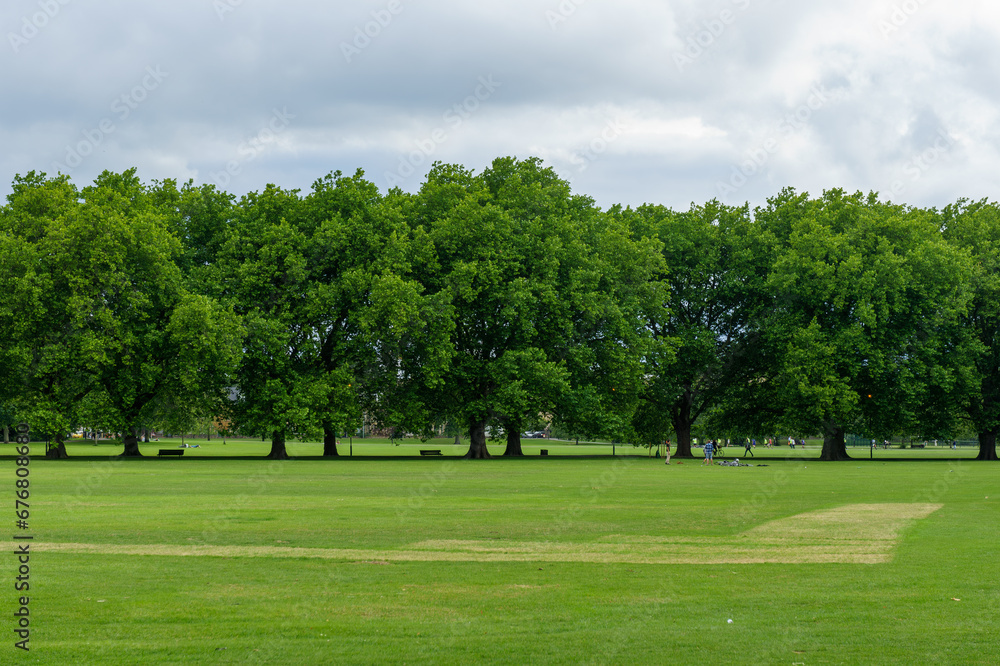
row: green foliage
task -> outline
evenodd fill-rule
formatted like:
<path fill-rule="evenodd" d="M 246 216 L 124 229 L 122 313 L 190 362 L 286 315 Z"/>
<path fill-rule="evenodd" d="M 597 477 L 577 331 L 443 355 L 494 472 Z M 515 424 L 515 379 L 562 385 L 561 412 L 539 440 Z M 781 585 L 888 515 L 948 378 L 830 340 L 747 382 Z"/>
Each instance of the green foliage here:
<path fill-rule="evenodd" d="M 133 170 L 102 175 L 80 191 L 64 176 L 18 175 L 0 215 L 0 326 L 8 336 L 0 348 L 0 406 L 46 431 L 63 434 L 81 425 L 128 433 L 136 428 L 226 417 L 246 433 L 270 433 L 278 450 L 286 436 L 324 434 L 332 456 L 336 432 L 369 426 L 429 436 L 444 423 L 471 432 L 471 454 L 486 454 L 486 432 L 505 434 L 516 453 L 518 433 L 530 424 L 549 423 L 566 433 L 654 444 L 676 435 L 681 456 L 690 454 L 690 434 L 823 433 L 836 449 L 846 429 L 882 438 L 898 433 L 941 438 L 973 426 L 988 458 L 1000 429 L 1000 213 L 995 203 L 960 201 L 939 211 L 890 204 L 875 196 L 831 190 L 816 198 L 787 189 L 754 211 L 711 201 L 680 213 L 656 205 L 602 211 L 537 159 L 504 158 L 477 174 L 459 165 L 435 164 L 418 194 L 382 193 L 359 172 L 320 177 L 307 194 L 271 186 L 237 200 L 213 186 L 167 180 L 143 186 Z"/>
<path fill-rule="evenodd" d="M 469 426 L 472 439 L 471 456 L 485 452 L 485 427 L 495 422 L 515 438 L 525 423 L 537 420 L 540 414 L 553 414 L 584 432 L 620 432 L 632 405 L 640 348 L 636 323 L 629 313 L 638 294 L 644 293 L 655 255 L 630 239 L 622 224 L 597 210 L 589 199 L 572 195 L 567 184 L 536 159 L 501 158 L 478 176 L 458 166 L 436 164 L 412 206 L 412 225 L 431 239 L 436 256 L 416 273 L 429 294 L 451 311 L 450 364 L 441 381 L 429 390 L 418 369 L 413 372 L 409 399 L 421 401 L 425 413 L 439 420 L 456 420 Z"/>
<path fill-rule="evenodd" d="M 618 213 L 631 225 L 634 237 L 658 239 L 668 271 L 657 302 L 643 311 L 643 322 L 653 341 L 644 357 L 642 401 L 633 422 L 638 438 L 650 445 L 661 442 L 672 432 L 676 433 L 680 455 L 689 455 L 691 430 L 697 420 L 711 412 L 736 385 L 754 380 L 761 367 L 750 363 L 752 349 L 759 344 L 761 314 L 766 304 L 761 278 L 768 259 L 767 248 L 754 245 L 747 208 L 729 207 L 713 201 L 703 206 L 692 206 L 688 212 L 676 213 L 660 206 L 646 206 Z"/>
<path fill-rule="evenodd" d="M 422 287 L 409 277 L 413 263 L 427 255 L 425 238 L 411 233 L 393 201 L 387 204 L 360 171 L 352 177 L 343 177 L 339 172 L 317 181 L 308 197 L 273 187 L 247 195 L 238 205 L 219 256 L 216 278 L 217 290 L 246 320 L 248 334 L 239 375 L 239 394 L 232 412 L 237 426 L 247 432 L 310 434 L 355 428 L 361 425 L 362 405 L 377 409 L 379 396 L 396 377 L 403 343 L 423 336 L 428 304 L 421 296 Z M 433 362 L 425 369 L 433 376 Z"/>
<path fill-rule="evenodd" d="M 958 251 L 970 255 L 974 268 L 966 275 L 952 276 L 967 281 L 973 302 L 942 343 L 948 355 L 950 372 L 940 384 L 942 390 L 929 402 L 940 405 L 945 413 L 963 412 L 978 433 L 991 433 L 994 438 L 1000 430 L 1000 211 L 996 203 L 960 201 L 942 210 L 936 218 L 946 241 Z"/>
<path fill-rule="evenodd" d="M 78 195 L 64 177 L 48 180 L 32 174 L 17 181 L 3 216 L 5 234 L 25 256 L 34 256 L 29 270 L 13 261 L 13 274 L 5 263 L 4 279 L 15 283 L 2 311 L 18 313 L 11 349 L 15 350 L 27 384 L 18 397 L 24 413 L 36 426 L 58 436 L 81 424 L 127 434 L 146 422 L 152 405 L 169 397 L 207 408 L 217 405 L 239 350 L 239 322 L 206 299 L 186 292 L 175 260 L 182 246 L 166 225 L 165 216 L 131 170 L 121 174 L 104 173 Z"/>
<path fill-rule="evenodd" d="M 780 412 L 774 423 L 798 432 L 829 432 L 846 427 L 871 433 L 879 439 L 897 432 L 920 432 L 920 403 L 933 368 L 940 366 L 947 350 L 940 337 L 965 311 L 969 302 L 968 277 L 971 267 L 966 257 L 946 244 L 928 216 L 919 211 L 882 202 L 873 195 L 848 195 L 833 189 L 817 200 L 805 200 L 789 190 L 757 212 L 756 222 L 771 232 L 777 244 L 777 256 L 766 281 L 775 307 L 767 322 L 767 345 L 777 362 L 760 395 Z"/>

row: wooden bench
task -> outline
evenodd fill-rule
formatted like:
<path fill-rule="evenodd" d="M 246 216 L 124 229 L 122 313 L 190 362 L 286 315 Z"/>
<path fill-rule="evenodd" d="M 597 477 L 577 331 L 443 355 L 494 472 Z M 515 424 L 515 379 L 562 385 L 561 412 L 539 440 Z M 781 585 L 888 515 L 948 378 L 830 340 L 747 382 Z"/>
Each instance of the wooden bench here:
<path fill-rule="evenodd" d="M 183 449 L 161 449 L 157 452 L 159 456 L 181 456 L 185 453 Z"/>
<path fill-rule="evenodd" d="M 420 456 L 442 456 L 441 450 L 420 450 Z"/>

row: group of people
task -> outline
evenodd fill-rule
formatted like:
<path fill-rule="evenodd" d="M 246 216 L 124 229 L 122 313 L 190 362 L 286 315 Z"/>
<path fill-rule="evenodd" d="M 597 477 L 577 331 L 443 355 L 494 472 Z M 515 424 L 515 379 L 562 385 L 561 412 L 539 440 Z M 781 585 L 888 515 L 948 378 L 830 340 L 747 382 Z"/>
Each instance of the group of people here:
<path fill-rule="evenodd" d="M 714 464 L 714 454 L 719 445 L 715 440 L 708 440 L 704 445 L 704 449 L 705 459 L 703 464 Z M 757 443 L 755 438 L 746 438 L 742 441 L 745 449 L 744 454 L 745 455 L 749 454 L 751 457 L 755 457 L 752 449 L 756 448 Z M 728 440 L 725 445 L 728 446 Z"/>
<path fill-rule="evenodd" d="M 716 453 L 720 448 L 729 446 L 730 440 L 719 440 L 709 439 L 704 443 L 703 447 L 705 458 L 703 464 L 714 464 L 714 458 Z M 744 438 L 741 440 L 744 447 L 744 456 L 755 457 L 754 450 L 757 446 L 757 442 L 756 438 Z M 671 448 L 671 440 L 667 438 L 664 442 L 665 446 L 665 464 L 670 464 Z M 804 440 L 797 440 L 790 436 L 788 439 L 788 443 L 791 448 L 795 448 L 797 444 L 802 446 L 806 445 Z M 764 439 L 762 443 L 767 448 L 773 448 L 776 444 L 776 439 L 770 437 Z"/>
<path fill-rule="evenodd" d="M 714 457 L 717 450 L 723 446 L 722 443 L 710 439 L 705 442 L 703 447 L 705 458 L 703 464 L 714 464 Z M 748 439 L 744 441 L 745 453 L 753 454 L 752 450 L 756 445 L 756 439 Z M 728 440 L 724 445 L 728 447 Z"/>

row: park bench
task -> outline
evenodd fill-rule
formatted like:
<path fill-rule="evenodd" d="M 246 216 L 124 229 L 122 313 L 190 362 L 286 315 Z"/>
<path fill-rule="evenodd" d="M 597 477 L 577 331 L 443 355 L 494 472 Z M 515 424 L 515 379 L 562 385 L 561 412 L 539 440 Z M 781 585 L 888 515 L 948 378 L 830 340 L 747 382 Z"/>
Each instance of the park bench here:
<path fill-rule="evenodd" d="M 161 449 L 157 452 L 159 456 L 181 456 L 185 453 L 183 449 Z"/>
<path fill-rule="evenodd" d="M 441 450 L 420 450 L 420 456 L 442 456 Z"/>

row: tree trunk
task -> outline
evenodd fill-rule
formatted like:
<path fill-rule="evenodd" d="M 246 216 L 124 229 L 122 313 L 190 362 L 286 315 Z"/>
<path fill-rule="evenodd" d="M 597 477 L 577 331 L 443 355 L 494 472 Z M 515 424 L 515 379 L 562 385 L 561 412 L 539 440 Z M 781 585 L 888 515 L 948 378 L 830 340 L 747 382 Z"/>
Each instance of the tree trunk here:
<path fill-rule="evenodd" d="M 693 401 L 692 391 L 688 387 L 675 404 L 672 411 L 672 422 L 677 439 L 677 450 L 673 457 L 684 459 L 694 458 L 691 448 L 691 436 L 693 421 L 691 416 Z"/>
<path fill-rule="evenodd" d="M 124 450 L 120 457 L 142 457 L 139 447 L 139 439 L 134 429 L 128 427 L 123 434 L 123 440 Z"/>
<path fill-rule="evenodd" d="M 336 429 L 330 422 L 324 421 L 323 425 L 324 433 L 324 444 L 323 457 L 339 457 L 336 442 Z"/>
<path fill-rule="evenodd" d="M 460 445 L 460 435 L 458 434 L 456 434 L 454 440 L 454 445 L 456 446 Z"/>
<path fill-rule="evenodd" d="M 691 424 L 685 420 L 677 418 L 674 421 L 674 428 L 677 439 L 677 447 L 673 457 L 677 458 L 694 458 L 691 448 Z"/>
<path fill-rule="evenodd" d="M 46 452 L 46 459 L 65 459 L 69 458 L 68 454 L 65 448 L 65 444 L 61 435 L 57 435 L 56 438 L 55 445 L 49 448 Z"/>
<path fill-rule="evenodd" d="M 507 445 L 503 456 L 508 457 L 515 457 L 524 456 L 521 446 L 521 437 L 520 430 L 511 425 L 506 428 L 506 435 Z"/>
<path fill-rule="evenodd" d="M 980 432 L 978 436 L 980 448 L 980 450 L 976 460 L 987 461 L 997 461 L 998 459 L 996 448 L 998 429 L 986 432 Z"/>
<path fill-rule="evenodd" d="M 272 443 L 271 450 L 267 458 L 270 459 L 289 459 L 286 449 L 285 442 L 285 434 L 283 430 L 275 430 L 272 434 Z"/>
<path fill-rule="evenodd" d="M 839 461 L 851 459 L 846 450 L 845 433 L 843 428 L 830 422 L 825 428 L 823 448 L 821 454 L 820 460 L 825 461 Z"/>
<path fill-rule="evenodd" d="M 485 420 L 471 421 L 469 430 L 470 438 L 470 449 L 464 457 L 466 459 L 490 459 L 491 457 L 487 447 Z"/>
<path fill-rule="evenodd" d="M 271 452 L 266 455 L 271 460 L 288 460 L 288 451 L 285 450 L 285 430 L 276 430 L 271 433 Z"/>
<path fill-rule="evenodd" d="M 3 427 L 4 444 L 8 444 L 9 442 L 9 430 L 7 426 Z"/>

